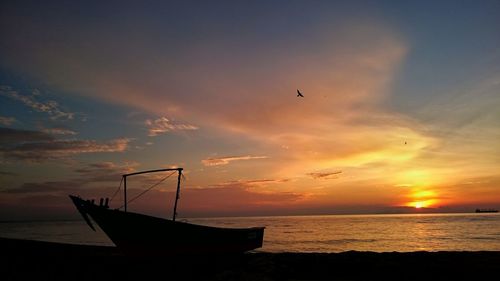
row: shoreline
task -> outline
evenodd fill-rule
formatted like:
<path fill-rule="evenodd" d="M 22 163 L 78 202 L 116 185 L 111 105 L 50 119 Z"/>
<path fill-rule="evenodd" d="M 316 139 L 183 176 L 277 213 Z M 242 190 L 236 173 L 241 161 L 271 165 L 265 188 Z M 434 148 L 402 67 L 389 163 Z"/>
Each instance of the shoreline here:
<path fill-rule="evenodd" d="M 278 253 L 256 252 L 232 256 L 186 256 L 164 257 L 138 257 L 121 255 L 114 246 L 91 246 L 4 238 L 0 238 L 1 258 L 4 270 L 1 280 L 110 280 L 127 279 L 150 280 L 447 280 L 454 279 L 476 280 L 497 274 L 500 270 L 500 251 L 426 252 L 366 252 L 350 251 L 338 253 Z"/>

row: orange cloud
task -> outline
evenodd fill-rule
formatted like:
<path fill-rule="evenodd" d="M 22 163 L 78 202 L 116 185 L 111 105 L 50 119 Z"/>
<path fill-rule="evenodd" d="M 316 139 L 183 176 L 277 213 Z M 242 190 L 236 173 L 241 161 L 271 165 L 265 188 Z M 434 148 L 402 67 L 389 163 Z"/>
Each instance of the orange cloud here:
<path fill-rule="evenodd" d="M 161 117 L 155 120 L 151 120 L 149 119 L 145 121 L 145 123 L 148 128 L 149 132 L 148 136 L 156 136 L 169 132 L 173 131 L 186 130 L 196 130 L 199 128 L 193 125 L 183 124 L 175 124 L 167 118 L 165 117 Z"/>
<path fill-rule="evenodd" d="M 248 160 L 261 159 L 265 159 L 269 157 L 265 156 L 252 156 L 249 155 L 245 156 L 231 156 L 215 158 L 211 158 L 203 159 L 201 162 L 206 166 L 213 166 L 226 165 L 233 161 Z"/>
<path fill-rule="evenodd" d="M 341 171 L 337 171 L 333 172 L 316 172 L 306 174 L 316 179 L 327 179 L 338 178 L 335 176 L 343 172 Z"/>

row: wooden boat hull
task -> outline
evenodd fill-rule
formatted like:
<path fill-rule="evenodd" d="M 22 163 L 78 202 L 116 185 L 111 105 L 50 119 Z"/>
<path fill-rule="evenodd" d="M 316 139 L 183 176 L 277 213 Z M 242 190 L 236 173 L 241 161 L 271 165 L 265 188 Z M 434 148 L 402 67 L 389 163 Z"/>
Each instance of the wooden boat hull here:
<path fill-rule="evenodd" d="M 74 196 L 69 196 L 75 205 L 92 229 L 92 224 L 88 218 L 89 215 L 108 236 L 118 248 L 128 252 L 138 253 L 185 254 L 195 254 L 214 253 L 225 254 L 240 253 L 262 247 L 264 231 L 264 227 L 240 228 L 222 228 L 199 225 L 169 220 L 126 211 L 112 210 Z"/>

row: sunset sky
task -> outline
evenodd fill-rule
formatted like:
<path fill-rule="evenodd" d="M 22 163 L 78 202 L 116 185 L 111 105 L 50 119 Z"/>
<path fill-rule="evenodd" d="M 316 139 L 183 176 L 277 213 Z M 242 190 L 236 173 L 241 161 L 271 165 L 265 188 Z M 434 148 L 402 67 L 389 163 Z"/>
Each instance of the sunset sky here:
<path fill-rule="evenodd" d="M 0 220 L 77 216 L 67 194 L 77 194 L 87 198 L 111 197 L 120 183 L 121 173 L 179 166 L 186 169 L 178 216 L 208 216 L 373 213 L 427 210 L 449 212 L 500 207 L 500 1 L 149 1 L 82 1 L 79 5 L 71 1 L 3 1 L 0 5 Z M 129 210 L 170 217 L 175 181 L 173 177 L 131 205 Z M 132 196 L 167 174 L 129 180 Z M 118 195 L 111 205 L 117 208 L 122 204 Z M 298 88 L 305 98 L 295 97 Z"/>

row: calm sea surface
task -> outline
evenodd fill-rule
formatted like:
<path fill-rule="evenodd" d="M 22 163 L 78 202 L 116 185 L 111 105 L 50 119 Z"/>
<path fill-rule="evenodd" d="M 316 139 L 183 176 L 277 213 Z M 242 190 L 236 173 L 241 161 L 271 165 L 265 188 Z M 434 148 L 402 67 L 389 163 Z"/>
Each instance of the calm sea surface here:
<path fill-rule="evenodd" d="M 256 217 L 188 219 L 188 222 L 213 226 L 232 227 L 266 226 L 264 241 L 264 246 L 258 251 L 275 252 L 339 252 L 351 250 L 384 252 L 393 251 L 467 251 L 490 250 L 500 251 L 500 214 L 438 214 L 398 215 L 350 215 L 304 216 Z M 83 221 L 30 222 L 6 222 L 0 223 L 0 237 L 18 238 L 70 243 L 97 245 L 113 245 L 102 231 L 93 232 Z"/>

